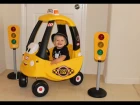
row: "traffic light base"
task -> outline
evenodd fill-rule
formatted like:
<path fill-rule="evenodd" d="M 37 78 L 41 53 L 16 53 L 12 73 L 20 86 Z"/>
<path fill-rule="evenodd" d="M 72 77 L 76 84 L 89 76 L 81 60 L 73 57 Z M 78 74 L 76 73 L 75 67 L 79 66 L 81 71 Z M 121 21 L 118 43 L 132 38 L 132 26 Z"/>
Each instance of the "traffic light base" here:
<path fill-rule="evenodd" d="M 16 79 L 16 73 L 14 72 L 12 72 L 8 74 L 7 77 L 9 79 Z M 17 79 L 19 79 L 20 72 L 17 72 Z"/>
<path fill-rule="evenodd" d="M 96 87 L 92 88 L 91 87 L 88 91 L 88 95 L 92 97 L 98 98 L 102 98 L 106 96 L 107 94 L 107 93 L 104 89 L 100 88 L 98 89 L 100 90 L 96 90 Z"/>

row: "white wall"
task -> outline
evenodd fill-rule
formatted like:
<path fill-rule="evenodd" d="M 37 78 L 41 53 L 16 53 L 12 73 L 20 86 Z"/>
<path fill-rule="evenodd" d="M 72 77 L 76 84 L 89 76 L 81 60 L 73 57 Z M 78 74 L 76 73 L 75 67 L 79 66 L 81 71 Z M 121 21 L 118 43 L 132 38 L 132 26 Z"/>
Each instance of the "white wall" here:
<path fill-rule="evenodd" d="M 6 68 L 5 54 L 5 47 L 4 34 L 4 29 L 3 16 L 2 14 L 3 10 L 3 6 L 4 5 L 0 4 L 0 73 L 2 73 Z"/>
<path fill-rule="evenodd" d="M 86 51 L 85 62 L 86 60 L 85 65 L 85 73 L 88 74 L 95 74 L 97 73 L 97 69 L 93 69 L 93 68 L 97 68 L 97 62 L 95 62 L 94 58 L 93 54 L 94 56 L 94 48 L 93 50 L 94 46 L 93 48 L 94 42 L 93 37 L 96 32 L 99 31 L 107 31 L 107 27 L 108 11 L 108 4 L 88 4 L 87 7 L 87 29 L 86 27 L 87 31 L 86 29 L 87 32 L 86 37 L 85 41 L 86 39 Z M 104 63 L 102 63 L 101 66 L 101 74 L 102 74 L 104 67 Z"/>
<path fill-rule="evenodd" d="M 6 58 L 5 56 L 6 64 L 6 69 L 12 69 L 13 71 L 14 67 L 12 66 L 14 66 L 13 61 L 13 51 L 14 50 L 10 49 L 8 39 L 8 33 L 7 29 L 9 25 L 14 24 L 19 25 L 19 27 L 21 23 L 20 18 L 20 12 L 21 12 L 20 8 L 20 4 L 1 4 L 2 6 L 2 11 L 4 12 L 2 12 L 4 27 L 4 34 L 5 50 L 5 54 Z M 22 55 L 21 50 L 21 44 L 20 42 L 19 47 L 16 51 L 17 59 L 16 57 L 17 61 L 17 68 L 19 71 L 19 67 L 21 62 Z"/>
<path fill-rule="evenodd" d="M 112 8 L 109 8 L 109 18 L 108 15 L 108 5 L 106 4 L 88 4 L 87 19 L 87 36 L 85 40 L 86 40 L 86 53 L 85 60 L 86 58 L 85 66 L 87 75 L 92 73 L 96 75 L 97 69 L 95 70 L 91 69 L 96 66 L 97 66 L 97 64 L 94 60 L 93 55 L 93 36 L 96 31 L 108 31 L 110 36 L 108 52 L 108 57 L 106 61 L 105 70 L 104 67 L 104 63 L 102 66 L 102 72 L 104 68 L 104 73 L 105 81 L 106 83 L 121 84 L 133 84 L 140 83 L 140 55 L 139 57 L 140 49 L 140 40 L 139 42 L 140 34 L 140 15 L 138 11 L 140 10 L 140 4 L 110 4 Z M 20 27 L 21 21 L 20 13 L 21 14 L 20 4 L 1 4 L 0 7 L 1 11 L 0 12 L 0 37 L 1 35 L 0 42 L 0 49 L 4 49 L 5 46 L 5 52 L 1 50 L 0 57 L 1 57 L 0 62 L 3 66 L 2 68 L 5 68 L 4 58 L 5 56 L 6 64 L 6 69 L 13 69 L 13 53 L 12 49 L 9 48 L 8 39 L 7 29 L 8 25 L 15 24 L 19 25 Z M 17 50 L 17 68 L 19 69 L 21 61 L 22 54 L 21 51 L 21 43 L 20 46 Z M 108 17 L 108 22 L 107 20 Z M 108 25 L 108 30 L 107 28 Z M 4 38 L 4 43 L 3 41 Z M 5 43 L 4 45 L 2 44 Z"/>
<path fill-rule="evenodd" d="M 140 36 L 140 15 L 137 10 L 140 10 L 140 4 L 110 4 L 112 8 L 109 8 L 109 17 L 108 14 L 108 5 L 106 4 L 88 4 L 87 10 L 87 36 L 85 40 L 86 40 L 86 53 L 85 60 L 86 58 L 85 66 L 85 70 L 87 74 L 96 74 L 97 70 L 91 69 L 97 67 L 97 63 L 94 61 L 93 54 L 93 36 L 95 32 L 100 31 L 108 31 L 110 36 L 108 52 L 108 57 L 106 61 L 105 69 L 104 69 L 104 64 L 102 64 L 102 72 L 104 70 L 105 83 L 122 84 L 127 84 L 125 83 L 131 84 L 140 83 L 140 56 L 138 55 L 140 52 L 140 46 L 139 48 L 140 42 L 139 40 Z M 6 68 L 9 69 L 13 69 L 13 53 L 12 49 L 9 48 L 7 30 L 8 25 L 12 24 L 16 24 L 20 26 L 21 22 L 21 18 L 20 16 L 21 12 L 20 8 L 20 4 L 1 4 L 0 6 L 3 18 L 3 22 L 1 17 L 0 21 L 4 26 L 4 37 L 5 48 L 6 64 Z M 19 69 L 21 61 L 22 54 L 21 51 L 21 43 L 20 46 L 17 50 L 17 68 Z M 4 52 L 0 54 L 3 58 Z M 1 36 L 3 32 L 1 30 L 0 34 Z M 1 48 L 4 47 L 4 46 L 0 46 Z M 4 42 L 0 41 L 2 43 Z M 107 28 L 108 25 L 108 30 Z M 1 40 L 2 37 L 0 39 Z"/>
<path fill-rule="evenodd" d="M 107 11 L 108 5 L 106 4 L 88 4 L 87 7 L 87 31 L 86 48 L 86 54 L 87 56 L 85 57 L 86 61 L 85 68 L 85 73 L 88 74 L 96 74 L 97 70 L 98 69 L 93 70 L 92 68 L 96 68 L 94 67 L 98 65 L 97 64 L 94 60 L 93 57 L 93 36 L 95 32 L 100 31 L 106 31 L 107 27 Z M 5 11 L 3 14 L 4 16 L 4 29 L 5 45 L 6 63 L 6 68 L 9 69 L 13 69 L 13 53 L 12 49 L 9 48 L 9 44 L 7 43 L 8 39 L 7 30 L 8 25 L 15 24 L 19 25 L 20 27 L 21 21 L 21 11 L 20 4 L 2 4 Z M 21 48 L 21 44 L 20 44 L 18 49 L 17 50 L 17 69 L 19 70 L 20 65 L 21 61 L 22 53 Z M 103 69 L 103 64 L 102 66 L 102 71 Z M 10 9 L 10 13 L 9 11 Z M 90 45 L 90 49 L 89 47 Z"/>
<path fill-rule="evenodd" d="M 140 8 L 140 4 L 112 4 L 110 10 L 110 19 L 109 31 L 110 37 L 108 53 L 107 66 L 106 66 L 104 74 L 105 74 L 105 81 L 106 83 L 121 84 L 135 84 L 140 83 L 140 55 L 139 57 L 140 51 L 140 16 L 139 12 Z"/>

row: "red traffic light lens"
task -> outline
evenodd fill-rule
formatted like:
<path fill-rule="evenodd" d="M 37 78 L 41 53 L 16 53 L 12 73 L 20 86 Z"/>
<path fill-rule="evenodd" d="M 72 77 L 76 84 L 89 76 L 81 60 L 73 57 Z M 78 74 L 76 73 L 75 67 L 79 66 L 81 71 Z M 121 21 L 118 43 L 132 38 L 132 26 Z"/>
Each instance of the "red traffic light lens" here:
<path fill-rule="evenodd" d="M 16 28 L 15 27 L 11 27 L 11 31 L 14 31 L 12 32 L 16 31 Z"/>
<path fill-rule="evenodd" d="M 101 34 L 97 37 L 101 40 L 105 39 L 104 38 L 104 35 L 102 34 Z"/>

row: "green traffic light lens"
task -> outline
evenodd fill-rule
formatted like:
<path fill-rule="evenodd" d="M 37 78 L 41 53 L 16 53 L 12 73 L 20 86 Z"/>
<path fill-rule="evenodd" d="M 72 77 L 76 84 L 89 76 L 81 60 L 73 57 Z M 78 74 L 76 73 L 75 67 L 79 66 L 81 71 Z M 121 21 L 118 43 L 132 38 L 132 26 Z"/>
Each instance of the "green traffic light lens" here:
<path fill-rule="evenodd" d="M 12 42 L 12 44 L 16 44 L 16 40 L 14 39 L 10 42 Z"/>
<path fill-rule="evenodd" d="M 12 38 L 15 38 L 16 36 L 15 32 L 14 34 L 13 32 L 11 35 Z"/>
<path fill-rule="evenodd" d="M 103 53 L 104 52 L 100 49 L 97 51 L 98 55 L 102 55 Z"/>
<path fill-rule="evenodd" d="M 104 43 L 103 42 L 99 42 L 98 45 L 98 47 L 102 48 L 104 45 Z"/>

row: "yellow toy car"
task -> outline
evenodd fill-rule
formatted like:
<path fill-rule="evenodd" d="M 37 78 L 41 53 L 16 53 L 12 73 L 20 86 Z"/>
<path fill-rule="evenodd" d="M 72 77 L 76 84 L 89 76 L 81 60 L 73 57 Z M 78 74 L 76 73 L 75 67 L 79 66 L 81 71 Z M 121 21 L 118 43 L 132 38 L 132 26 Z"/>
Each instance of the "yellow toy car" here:
<path fill-rule="evenodd" d="M 52 81 L 59 81 L 66 80 L 70 79 L 70 82 L 74 85 L 78 85 L 82 83 L 83 79 L 83 75 L 80 71 L 82 66 L 83 60 L 83 56 L 81 55 L 80 46 L 80 40 L 78 32 L 76 27 L 73 21 L 69 18 L 60 14 L 59 14 L 57 9 L 49 9 L 47 14 L 44 15 L 39 17 L 38 21 L 32 32 L 27 44 L 26 48 L 26 52 L 23 55 L 23 59 L 21 64 L 20 67 L 19 86 L 22 87 L 26 87 L 28 82 L 28 77 L 43 78 L 45 78 Z M 69 26 L 72 38 L 73 44 L 68 44 L 67 46 L 69 51 L 70 57 L 70 59 L 56 64 L 51 65 L 52 55 L 53 48 L 48 49 L 47 47 L 51 34 L 52 29 L 54 25 L 54 21 L 56 23 L 58 28 L 58 32 L 63 33 L 67 35 L 66 30 L 66 25 L 68 25 Z M 32 87 L 32 91 L 35 96 L 40 97 L 44 96 L 48 93 L 49 87 L 47 83 L 43 80 L 38 80 L 38 79 L 33 83 Z M 48 23 L 43 37 L 41 42 L 40 43 L 40 47 L 38 43 L 34 43 L 34 40 L 37 32 L 42 23 L 46 23 L 44 22 Z"/>

